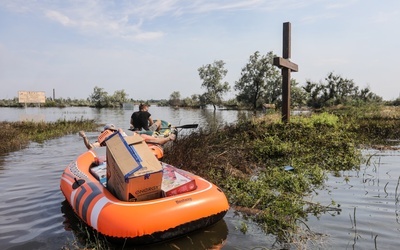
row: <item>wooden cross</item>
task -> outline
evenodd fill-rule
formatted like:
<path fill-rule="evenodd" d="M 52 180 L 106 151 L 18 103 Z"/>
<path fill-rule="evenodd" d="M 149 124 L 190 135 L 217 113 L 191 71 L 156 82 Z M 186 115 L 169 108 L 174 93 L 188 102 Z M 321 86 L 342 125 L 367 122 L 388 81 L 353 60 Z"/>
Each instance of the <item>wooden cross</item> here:
<path fill-rule="evenodd" d="M 298 71 L 298 65 L 294 63 L 290 62 L 291 52 L 291 24 L 288 22 L 283 23 L 283 58 L 279 57 L 274 58 L 273 64 L 281 68 L 282 80 L 282 121 L 286 122 L 290 122 L 290 89 L 291 71 L 296 72 Z"/>

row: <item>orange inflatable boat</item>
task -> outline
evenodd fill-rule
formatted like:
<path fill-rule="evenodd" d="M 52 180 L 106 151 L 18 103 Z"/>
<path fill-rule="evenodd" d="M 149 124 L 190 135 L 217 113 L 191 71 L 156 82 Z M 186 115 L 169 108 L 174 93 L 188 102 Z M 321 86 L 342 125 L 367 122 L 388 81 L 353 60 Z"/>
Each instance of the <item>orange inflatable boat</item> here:
<path fill-rule="evenodd" d="M 118 200 L 106 187 L 106 179 L 105 175 L 93 173 L 92 168 L 99 165 L 96 161 L 105 155 L 105 148 L 97 148 L 84 153 L 66 167 L 61 177 L 60 188 L 66 199 L 76 214 L 88 225 L 103 235 L 115 239 L 127 240 L 134 244 L 145 244 L 157 242 L 180 236 L 195 230 L 209 226 L 221 220 L 229 209 L 229 205 L 225 195 L 218 187 L 203 178 L 182 170 L 185 175 L 190 177 L 195 185 L 187 186 L 187 190 L 152 200 L 130 202 Z M 163 168 L 176 169 L 163 162 Z M 168 175 L 170 171 L 164 171 L 163 175 Z M 107 167 L 105 161 L 101 166 Z"/>

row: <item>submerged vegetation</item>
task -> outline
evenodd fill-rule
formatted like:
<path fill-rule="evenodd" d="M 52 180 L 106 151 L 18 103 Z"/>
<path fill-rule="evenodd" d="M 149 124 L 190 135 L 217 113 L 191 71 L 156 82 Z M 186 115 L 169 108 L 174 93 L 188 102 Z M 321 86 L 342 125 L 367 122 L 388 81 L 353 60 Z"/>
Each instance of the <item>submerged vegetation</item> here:
<path fill-rule="evenodd" d="M 389 139 L 400 140 L 400 109 L 376 107 L 363 109 L 341 108 L 307 116 L 292 117 L 291 123 L 282 123 L 277 114 L 240 121 L 235 125 L 227 126 L 215 131 L 202 130 L 177 141 L 166 153 L 164 160 L 176 166 L 185 168 L 217 183 L 225 192 L 233 208 L 257 222 L 266 233 L 276 235 L 280 243 L 293 243 L 299 233 L 299 222 L 303 222 L 309 213 L 319 213 L 323 207 L 319 204 L 306 203 L 305 197 L 322 187 L 328 171 L 335 172 L 358 169 L 362 160 L 360 149 L 366 145 L 370 147 L 378 145 L 390 147 Z M 335 206 L 334 201 L 331 206 Z"/>
<path fill-rule="evenodd" d="M 67 134 L 76 133 L 80 130 L 93 130 L 100 126 L 92 120 L 77 120 L 73 121 L 59 120 L 55 122 L 35 122 L 31 121 L 11 122 L 0 122 L 0 127 L 2 128 L 0 131 L 0 155 L 24 148 L 29 145 L 30 141 L 41 143 L 46 140 L 62 136 Z"/>

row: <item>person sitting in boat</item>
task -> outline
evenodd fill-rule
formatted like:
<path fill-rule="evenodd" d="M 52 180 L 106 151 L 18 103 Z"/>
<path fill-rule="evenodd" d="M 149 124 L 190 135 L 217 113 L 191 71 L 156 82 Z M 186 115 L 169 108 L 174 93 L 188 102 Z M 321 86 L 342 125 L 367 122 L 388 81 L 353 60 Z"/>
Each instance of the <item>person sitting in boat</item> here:
<path fill-rule="evenodd" d="M 103 130 L 99 136 L 97 141 L 93 143 L 90 143 L 84 131 L 80 131 L 79 134 L 83 139 L 84 143 L 87 148 L 88 149 L 92 149 L 92 148 L 105 146 L 105 141 L 109 136 L 118 131 L 124 136 L 126 136 L 126 133 L 120 128 L 117 129 L 114 124 L 106 124 Z M 141 133 L 141 137 L 145 140 L 146 143 L 161 145 L 161 146 L 170 141 L 174 141 L 176 138 L 176 134 L 171 133 L 168 137 L 159 138 L 144 134 L 142 135 Z"/>
<path fill-rule="evenodd" d="M 130 124 L 130 130 L 135 131 L 145 130 L 150 131 L 159 131 L 161 126 L 161 120 L 159 120 L 153 121 L 151 115 L 148 111 L 149 106 L 146 104 L 142 104 L 142 102 L 139 106 L 139 111 L 134 112 L 131 116 Z"/>

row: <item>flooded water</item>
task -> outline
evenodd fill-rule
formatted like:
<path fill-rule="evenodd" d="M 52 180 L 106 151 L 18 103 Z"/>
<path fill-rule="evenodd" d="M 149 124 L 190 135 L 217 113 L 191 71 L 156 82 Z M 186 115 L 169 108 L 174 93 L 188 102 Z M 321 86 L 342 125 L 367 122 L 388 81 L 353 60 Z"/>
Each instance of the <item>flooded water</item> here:
<path fill-rule="evenodd" d="M 399 202 L 400 196 L 400 150 L 386 151 L 367 150 L 363 152 L 366 159 L 370 159 L 369 164 L 363 164 L 359 171 L 344 171 L 338 176 L 329 175 L 327 182 L 327 188 L 320 191 L 318 195 L 313 198 L 314 202 L 320 202 L 325 205 L 329 205 L 332 200 L 339 204 L 341 209 L 340 213 L 334 212 L 327 213 L 318 218 L 314 217 L 310 217 L 307 223 L 314 231 L 322 233 L 325 235 L 323 242 L 324 246 L 329 249 L 399 249 L 400 223 L 400 206 Z"/>
<path fill-rule="evenodd" d="M 77 221 L 59 189 L 60 177 L 65 167 L 86 149 L 78 135 L 68 135 L 42 144 L 33 143 L 27 148 L 0 157 L 0 249 L 60 249 L 64 247 L 73 249 L 74 242 L 80 242 L 77 232 Z M 321 234 L 307 245 L 307 249 L 398 249 L 397 239 L 399 235 L 399 199 L 400 151 L 365 151 L 364 155 L 372 155 L 369 165 L 363 165 L 360 171 L 342 172 L 340 176 L 330 176 L 327 182 L 327 188 L 310 198 L 311 202 L 320 202 L 328 206 L 333 200 L 340 205 L 341 212 L 332 211 L 317 217 L 310 216 L 305 222 L 312 231 Z M 273 237 L 264 235 L 256 226 L 248 221 L 248 232 L 244 235 L 239 229 L 244 221 L 231 210 L 222 221 L 213 226 L 175 240 L 153 246 L 148 246 L 144 249 L 275 249 Z M 132 110 L 115 110 L 105 109 L 99 110 L 87 108 L 18 109 L 0 108 L 0 120 L 15 121 L 23 119 L 53 121 L 60 119 L 92 119 L 104 123 L 113 122 L 117 127 L 128 128 Z M 166 119 L 175 125 L 180 125 L 196 123 L 203 127 L 235 122 L 242 114 L 235 111 L 191 110 L 150 107 L 152 117 Z M 94 139 L 98 133 L 88 133 Z"/>

